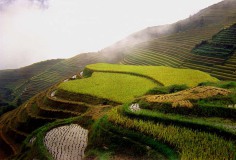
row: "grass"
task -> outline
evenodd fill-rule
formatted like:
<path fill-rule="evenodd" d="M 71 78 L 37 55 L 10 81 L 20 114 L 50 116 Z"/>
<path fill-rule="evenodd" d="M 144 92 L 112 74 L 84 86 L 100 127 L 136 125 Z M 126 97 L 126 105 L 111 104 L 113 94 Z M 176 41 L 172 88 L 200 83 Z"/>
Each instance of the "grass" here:
<path fill-rule="evenodd" d="M 189 88 L 185 85 L 172 85 L 170 86 L 165 86 L 167 87 L 163 86 L 159 86 L 154 88 L 150 90 L 146 93 L 147 95 L 150 94 L 148 95 L 152 94 L 150 95 L 161 94 L 166 94 L 173 93 L 187 89 Z"/>
<path fill-rule="evenodd" d="M 107 148 L 106 152 L 111 151 L 109 152 L 113 152 L 113 156 L 120 153 L 127 156 L 129 155 L 135 159 L 165 159 L 174 160 L 178 159 L 178 153 L 169 146 L 163 143 L 156 140 L 149 136 L 145 136 L 144 134 L 115 125 L 112 123 L 108 121 L 108 117 L 106 116 L 105 116 L 95 122 L 92 128 L 92 132 L 90 135 L 90 147 L 92 146 L 91 150 L 105 146 L 107 147 Z M 147 149 L 147 147 L 148 146 L 151 148 Z"/>
<path fill-rule="evenodd" d="M 148 120 L 168 125 L 172 124 L 178 126 L 189 128 L 200 131 L 203 130 L 223 137 L 229 139 L 236 139 L 236 132 L 234 128 L 231 127 L 236 125 L 236 124 L 233 119 L 228 119 L 216 117 L 204 117 L 190 116 L 182 115 L 174 113 L 175 114 L 167 113 L 161 113 L 161 112 L 144 109 L 138 110 L 140 111 L 133 112 L 129 109 L 130 105 L 126 104 L 127 105 L 124 105 L 122 110 L 124 114 L 133 119 L 135 118 L 138 119 Z"/>
<path fill-rule="evenodd" d="M 97 149 L 92 149 L 90 150 L 86 153 L 86 157 L 90 157 L 88 159 L 91 157 L 96 157 L 96 159 L 103 160 L 109 160 L 111 157 L 112 152 L 110 151 L 105 151 Z"/>
<path fill-rule="evenodd" d="M 205 56 L 221 58 L 227 59 L 233 52 L 234 51 L 233 46 L 229 49 L 224 46 L 220 45 L 216 45 L 209 43 L 208 44 L 204 44 L 195 48 L 194 47 L 193 53 L 201 55 L 205 55 Z"/>
<path fill-rule="evenodd" d="M 144 78 L 126 74 L 106 73 L 99 73 L 95 72 L 97 73 L 93 73 L 92 77 L 91 77 L 84 79 L 77 80 L 65 82 L 60 84 L 58 88 L 62 90 L 64 90 L 75 93 L 91 95 L 97 97 L 102 98 L 121 103 L 125 103 L 133 100 L 135 97 L 140 96 L 144 94 L 149 90 L 157 86 L 158 85 L 149 80 Z"/>
<path fill-rule="evenodd" d="M 160 66 L 141 66 L 123 65 L 113 64 L 100 63 L 96 64 L 86 65 L 86 70 L 90 70 L 96 72 L 107 72 L 126 73 L 133 74 L 145 77 L 153 80 L 156 81 L 165 86 L 168 86 L 176 84 L 182 85 L 180 84 L 185 84 L 190 87 L 197 86 L 199 83 L 208 81 L 211 82 L 216 82 L 219 80 L 215 78 L 206 73 L 197 70 L 187 69 L 179 69 L 170 67 Z"/>
<path fill-rule="evenodd" d="M 51 160 L 53 159 L 52 155 L 51 155 L 44 144 L 44 137 L 48 131 L 56 127 L 73 123 L 77 123 L 83 127 L 87 127 L 91 125 L 92 123 L 92 121 L 86 117 L 74 117 L 65 119 L 61 120 L 58 120 L 51 123 L 49 123 L 37 129 L 30 134 L 24 141 L 22 145 L 22 149 L 23 153 L 18 153 L 20 154 L 15 155 L 13 159 L 21 160 L 26 159 L 32 159 L 36 157 L 40 159 L 44 159 Z M 30 140 L 34 137 L 36 138 L 34 143 L 32 144 L 31 145 Z"/>
<path fill-rule="evenodd" d="M 235 147 L 233 142 L 227 141 L 215 135 L 204 132 L 200 132 L 185 128 L 172 125 L 165 125 L 158 123 L 154 123 L 154 122 L 135 119 L 131 119 L 119 113 L 118 109 L 115 108 L 110 111 L 108 115 L 108 119 L 115 124 L 120 125 L 126 128 L 132 129 L 140 132 L 144 134 L 152 136 L 158 140 L 160 140 L 170 144 L 176 148 L 180 153 L 181 159 L 210 159 L 214 160 L 221 159 L 235 159 Z"/>
<path fill-rule="evenodd" d="M 217 96 L 221 96 L 223 97 L 229 95 L 231 92 L 228 90 L 220 88 L 209 86 L 200 86 L 185 90 L 184 90 L 174 93 L 162 95 L 150 95 L 146 97 L 145 97 L 148 102 L 165 103 L 172 103 L 172 107 L 188 107 L 183 104 L 182 106 L 181 103 L 185 102 L 189 102 L 191 105 L 192 107 L 192 102 L 191 104 L 190 100 L 194 100 L 205 99 Z"/>
<path fill-rule="evenodd" d="M 236 109 L 232 107 L 236 102 L 236 97 L 235 82 L 219 82 L 217 83 L 204 83 L 200 84 L 201 86 L 196 87 L 184 90 L 169 94 L 163 93 L 167 91 L 166 87 L 161 88 L 161 87 L 154 91 L 158 95 L 146 95 L 140 98 L 137 98 L 134 102 L 139 104 L 142 108 L 153 110 L 164 113 L 175 113 L 186 115 L 198 116 L 211 117 L 218 117 L 236 119 Z"/>
<path fill-rule="evenodd" d="M 16 105 L 17 101 L 19 98 L 24 102 L 38 93 L 59 82 L 76 74 L 84 68 L 88 64 L 102 62 L 109 62 L 106 58 L 98 52 L 96 53 L 84 53 L 68 59 L 62 59 L 50 60 L 37 63 L 33 64 L 29 66 L 17 69 L 9 70 L 4 70 L 0 71 L 0 101 L 2 100 L 10 105 L 18 106 L 20 105 Z"/>

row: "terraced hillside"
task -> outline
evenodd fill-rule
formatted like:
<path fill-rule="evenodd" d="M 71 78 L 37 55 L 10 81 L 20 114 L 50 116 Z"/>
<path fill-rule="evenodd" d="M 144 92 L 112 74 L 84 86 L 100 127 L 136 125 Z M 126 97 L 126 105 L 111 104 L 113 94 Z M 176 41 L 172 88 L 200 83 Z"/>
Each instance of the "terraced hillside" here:
<path fill-rule="evenodd" d="M 180 67 L 182 64 L 184 60 L 189 59 L 200 60 L 204 58 L 205 57 L 190 54 L 190 52 L 194 46 L 204 39 L 208 39 L 209 38 L 213 35 L 220 30 L 220 26 L 210 26 L 203 28 L 205 29 L 199 28 L 195 29 L 184 32 L 177 33 L 170 36 L 162 37 L 155 40 L 144 42 L 137 45 L 127 50 L 123 61 L 124 64 L 128 64 L 151 65 L 160 65 L 176 67 Z M 209 58 L 207 58 L 207 60 L 212 61 L 215 59 Z"/>
<path fill-rule="evenodd" d="M 218 31 L 225 26 L 226 26 L 235 22 L 236 20 L 236 4 L 235 0 L 223 0 L 223 1 L 208 7 L 193 15 L 189 16 L 190 17 L 172 24 L 165 25 L 159 26 L 151 26 L 144 29 L 135 33 L 134 33 L 122 40 L 109 47 L 110 51 L 111 52 L 119 52 L 123 53 L 125 52 L 125 48 L 129 48 L 131 46 L 142 43 L 143 42 L 151 41 L 164 36 L 170 36 L 179 33 L 193 30 L 198 29 L 203 31 L 203 32 L 208 29 L 205 29 L 210 26 L 214 27 L 214 26 L 219 29 Z M 213 33 L 214 33 L 214 31 L 208 30 L 208 32 Z M 196 45 L 194 44 L 192 47 Z M 210 38 L 209 36 L 207 39 Z M 199 36 L 201 35 L 196 35 Z M 118 51 L 117 50 L 118 47 Z"/>
<path fill-rule="evenodd" d="M 215 78 L 213 78 L 209 75 L 200 71 L 189 69 L 178 69 L 170 67 L 158 66 L 144 66 L 124 65 L 110 64 L 102 63 L 98 63 L 100 64 L 95 64 L 87 65 L 84 71 L 85 76 L 86 75 L 90 75 L 94 72 L 98 72 L 119 73 L 123 73 L 128 74 L 130 73 L 134 75 L 144 77 L 149 79 L 161 85 L 165 86 L 169 86 L 175 84 L 185 84 L 189 86 L 195 86 L 202 82 L 208 81 L 215 82 L 218 80 Z"/>
<path fill-rule="evenodd" d="M 60 62 L 54 65 L 50 66 L 45 65 L 46 69 L 43 69 L 40 73 L 36 71 L 37 69 L 33 69 L 27 70 L 34 75 L 29 77 L 25 76 L 27 75 L 22 69 L 10 71 L 0 71 L 1 97 L 3 105 L 13 100 L 14 105 L 18 102 L 19 105 L 23 100 L 23 102 L 44 89 L 68 77 L 80 72 L 86 64 L 101 62 L 108 62 L 130 64 L 155 65 L 162 65 L 176 67 L 188 67 L 198 69 L 209 72 L 212 67 L 199 65 L 199 61 L 203 58 L 205 59 L 205 63 L 210 64 L 217 62 L 217 63 L 221 63 L 220 59 L 210 57 L 194 56 L 189 54 L 194 46 L 204 40 L 209 39 L 223 27 L 236 21 L 236 2 L 233 0 L 226 0 L 202 10 L 198 13 L 184 20 L 168 25 L 150 27 L 139 32 L 137 32 L 118 42 L 94 54 L 82 54 Z M 212 73 L 220 78 L 226 78 L 231 79 L 235 77 L 228 77 L 228 72 L 225 74 L 218 74 L 218 72 L 223 66 L 215 66 L 219 68 Z M 233 64 L 230 60 L 227 66 Z"/>
<path fill-rule="evenodd" d="M 66 81 L 47 90 L 38 94 L 26 102 L 16 109 L 3 115 L 0 120 L 1 129 L 0 140 L 5 147 L 1 149 L 4 154 L 9 155 L 17 154 L 18 159 L 32 158 L 46 159 L 51 156 L 47 149 L 38 146 L 43 146 L 44 141 L 43 137 L 50 130 L 55 127 L 72 123 L 81 125 L 83 128 L 88 129 L 90 133 L 88 139 L 88 148 L 101 148 L 98 146 L 93 146 L 101 144 L 102 138 L 96 138 L 97 134 L 96 127 L 101 127 L 104 125 L 95 125 L 99 122 L 98 119 L 109 112 L 109 116 L 113 111 L 109 111 L 116 106 L 125 103 L 132 102 L 136 98 L 141 96 L 153 89 L 171 92 L 185 89 L 179 85 L 184 82 L 179 78 L 172 78 L 171 86 L 167 86 L 171 84 L 163 82 L 169 68 L 169 72 L 165 79 L 168 80 L 168 76 L 176 77 L 178 73 L 180 78 L 187 70 L 197 76 L 193 77 L 189 74 L 185 74 L 185 78 L 194 81 L 191 84 L 197 85 L 196 78 L 200 76 L 198 83 L 206 81 L 213 83 L 219 83 L 217 79 L 211 77 L 205 73 L 198 71 L 182 69 L 177 69 L 166 67 L 166 72 L 158 72 L 158 70 L 163 70 L 163 67 L 128 66 L 105 64 L 98 64 L 88 65 L 82 73 L 86 78 Z M 105 131 L 112 128 L 104 128 L 106 137 L 111 138 L 114 145 L 119 145 L 113 140 L 121 138 L 124 143 L 120 144 L 126 146 L 127 142 L 137 149 L 127 147 L 133 151 L 131 152 L 142 154 L 146 156 L 150 155 L 143 145 L 144 141 L 139 141 L 136 143 L 132 136 L 127 139 L 123 139 L 119 136 L 112 136 L 121 134 L 113 131 Z M 158 149 L 150 145 L 153 156 L 169 157 L 161 148 Z M 160 144 L 172 153 L 175 158 L 177 155 L 177 150 L 159 140 L 152 145 Z M 117 147 L 113 148 L 117 154 L 113 155 L 119 157 L 121 154 Z M 235 109 L 223 107 L 227 110 L 230 110 L 233 115 Z M 222 140 L 226 145 L 231 145 L 230 141 Z M 147 135 L 148 139 L 153 142 L 152 135 Z M 64 154 L 59 153 L 57 154 L 53 152 L 57 157 Z M 25 138 L 26 140 L 21 148 L 20 146 Z M 114 120 L 110 120 L 109 124 L 113 124 Z M 127 130 L 128 134 L 134 131 Z M 139 135 L 139 132 L 135 132 L 134 135 Z M 113 80 L 107 80 L 114 76 Z M 162 86 L 160 82 L 165 84 L 166 86 Z M 73 152 L 67 152 L 75 156 Z M 87 152 L 88 156 L 93 153 Z M 123 81 L 119 81 L 120 76 Z M 103 91 L 98 89 L 103 87 Z M 116 131 L 123 132 L 121 129 Z M 133 82 L 134 88 L 131 88 Z M 124 156 L 131 156 L 125 154 Z M 98 141 L 96 143 L 92 141 Z M 150 78 L 152 75 L 153 79 Z M 119 127 L 115 125 L 114 127 Z M 68 134 L 70 133 L 68 129 Z M 140 151 L 145 151 L 144 153 Z"/>
<path fill-rule="evenodd" d="M 0 110 L 0 115 L 5 111 L 9 109 L 9 108 L 13 108 L 17 106 L 14 105 L 19 105 L 23 102 L 22 101 L 21 97 L 17 94 L 21 94 L 17 91 L 23 84 L 27 83 L 30 78 L 37 75 L 56 64 L 64 60 L 60 59 L 57 59 L 59 60 L 50 60 L 38 63 L 36 63 L 32 65 L 15 70 L 4 70 L 0 71 L 0 106 L 1 106 Z M 22 88 L 22 93 L 24 90 L 24 88 Z"/>
<path fill-rule="evenodd" d="M 124 55 L 123 64 L 146 65 L 171 66 L 172 67 L 189 68 L 196 69 L 210 73 L 218 78 L 226 80 L 235 80 L 234 49 L 235 26 L 234 24 L 236 20 L 236 13 L 234 8 L 236 5 L 235 1 L 224 1 L 209 7 L 201 11 L 189 19 L 184 20 L 176 23 L 180 30 L 177 33 L 173 31 L 170 35 L 161 35 L 157 36 L 153 39 L 128 47 L 123 51 Z M 200 26 L 196 25 L 201 22 L 200 18 L 204 23 Z M 149 30 L 154 31 L 155 26 Z M 198 44 L 198 48 L 194 47 Z"/>
<path fill-rule="evenodd" d="M 230 26 L 221 30 L 220 32 L 213 36 L 211 40 L 209 41 L 204 41 L 200 44 L 196 45 L 196 46 L 192 51 L 193 54 L 203 55 L 207 57 L 211 57 L 219 59 L 219 61 L 218 62 L 208 63 L 204 63 L 204 60 L 197 62 L 191 62 L 196 64 L 197 63 L 202 65 L 203 66 L 208 66 L 211 68 L 208 72 L 212 74 L 212 75 L 221 79 L 228 80 L 235 80 L 236 76 L 235 73 L 236 67 L 234 63 L 235 55 L 235 49 L 236 51 L 235 45 L 235 41 L 234 37 L 236 36 L 236 31 L 235 33 L 236 28 L 236 24 L 234 24 Z"/>
<path fill-rule="evenodd" d="M 84 69 L 85 65 L 99 62 L 116 62 L 118 58 L 114 55 L 109 58 L 105 58 L 107 53 L 101 53 L 87 53 L 78 55 L 69 59 L 59 60 L 53 60 L 37 63 L 23 68 L 12 70 L 8 70 L 0 71 L 0 105 L 2 109 L 5 106 L 9 108 L 9 104 L 15 105 L 19 105 L 31 97 L 51 86 L 67 78 L 80 73 Z"/>
<path fill-rule="evenodd" d="M 236 157 L 235 135 L 236 117 L 236 82 L 230 82 L 218 81 L 215 77 L 225 80 L 235 80 L 235 63 L 236 57 L 234 40 L 235 36 L 236 4 L 235 0 L 226 0 L 210 7 L 187 19 L 168 26 L 165 33 L 159 32 L 166 26 L 160 27 L 160 30 L 153 27 L 133 35 L 141 37 L 141 41 L 129 42 L 129 38 L 105 49 L 97 53 L 82 54 L 66 60 L 60 60 L 50 63 L 40 70 L 34 72 L 20 81 L 16 81 L 13 73 L 9 79 L 4 80 L 4 94 L 10 90 L 14 90 L 12 100 L 16 101 L 20 96 L 23 101 L 34 95 L 34 97 L 24 103 L 18 108 L 5 114 L 0 117 L 0 146 L 0 159 L 7 157 L 18 159 L 46 159 L 70 157 L 104 158 L 119 159 L 232 159 Z M 65 127 L 78 125 L 87 130 L 89 134 L 77 134 L 72 130 Z M 57 143 L 53 148 L 47 147 L 43 144 L 50 143 L 55 130 L 60 134 Z M 80 136 L 88 138 L 88 146 L 71 143 L 70 137 L 80 141 Z M 99 64 L 92 64 L 98 62 L 108 62 L 139 65 L 139 66 Z M 76 148 L 82 152 L 75 155 L 74 149 L 63 152 L 63 142 L 69 143 L 65 148 Z M 40 93 L 39 92 L 58 82 L 63 82 Z M 6 84 L 6 80 L 15 82 L 10 85 Z M 77 75 L 76 81 L 70 77 Z M 148 34 L 149 39 L 142 39 Z M 4 71 L 0 73 L 9 74 L 10 72 Z M 200 71 L 209 72 L 211 76 Z M 85 155 L 83 153 L 86 146 Z M 201 71 L 191 70 L 196 69 Z"/>
<path fill-rule="evenodd" d="M 148 65 L 159 65 L 170 66 L 180 68 L 189 68 L 196 69 L 207 72 L 216 77 L 221 79 L 228 80 L 235 80 L 235 67 L 234 63 L 235 55 L 235 48 L 234 44 L 235 30 L 236 25 L 233 24 L 217 33 L 218 34 L 213 34 L 220 28 L 214 27 L 205 27 L 204 30 L 198 29 L 180 33 L 150 41 L 139 44 L 132 48 L 127 50 L 124 57 L 123 64 Z M 209 38 L 212 36 L 212 39 Z"/>

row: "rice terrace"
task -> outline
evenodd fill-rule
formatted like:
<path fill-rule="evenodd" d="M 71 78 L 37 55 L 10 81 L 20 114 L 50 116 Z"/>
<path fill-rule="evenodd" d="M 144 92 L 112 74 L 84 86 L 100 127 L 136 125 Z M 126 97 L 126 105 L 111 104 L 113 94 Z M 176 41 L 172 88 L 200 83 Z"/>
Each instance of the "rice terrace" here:
<path fill-rule="evenodd" d="M 142 40 L 132 43 L 128 43 L 130 37 L 120 41 L 100 51 L 93 53 L 83 53 L 71 58 L 65 59 L 50 60 L 33 64 L 19 69 L 5 70 L 0 70 L 0 100 L 1 104 L 0 129 L 0 159 L 27 160 L 139 160 L 236 160 L 236 0 L 224 0 L 207 8 L 184 20 L 168 25 L 168 32 L 164 32 L 162 26 L 148 28 L 130 35 L 132 38 L 140 36 Z M 143 33 L 147 39 L 143 38 Z"/>

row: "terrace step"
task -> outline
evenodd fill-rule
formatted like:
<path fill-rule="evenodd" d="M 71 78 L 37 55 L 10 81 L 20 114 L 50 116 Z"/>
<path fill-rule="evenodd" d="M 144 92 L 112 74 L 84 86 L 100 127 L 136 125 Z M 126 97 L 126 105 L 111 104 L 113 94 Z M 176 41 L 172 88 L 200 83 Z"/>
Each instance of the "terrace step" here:
<path fill-rule="evenodd" d="M 52 97 L 48 94 L 47 94 L 43 103 L 45 104 L 43 105 L 49 106 L 54 109 L 66 110 L 66 111 L 80 114 L 86 112 L 88 108 L 92 107 L 92 105 L 82 102 L 75 101 L 71 101 L 65 100 L 61 98 L 57 97 Z"/>
<path fill-rule="evenodd" d="M 229 74 L 234 74 L 234 72 L 231 68 L 227 70 L 224 68 L 216 68 L 212 69 L 212 72 L 221 72 Z"/>
<path fill-rule="evenodd" d="M 43 117 L 50 118 L 54 117 L 55 118 L 67 118 L 82 115 L 79 113 L 70 111 L 59 109 L 55 109 L 51 107 L 47 106 L 44 104 L 43 103 L 43 99 L 38 96 L 36 99 L 36 103 L 38 107 L 39 111 L 39 114 L 38 115 Z"/>
<path fill-rule="evenodd" d="M 210 75 L 219 79 L 223 80 L 236 81 L 236 78 L 232 77 L 229 77 L 222 75 L 211 73 Z"/>
<path fill-rule="evenodd" d="M 1 144 L 0 150 L 2 157 L 2 158 L 6 158 L 10 155 L 14 154 L 14 148 L 10 143 L 9 145 L 9 141 L 6 139 L 4 133 L 3 135 L 2 127 L 4 126 L 0 126 L 0 146 Z"/>
<path fill-rule="evenodd" d="M 24 142 L 23 141 L 28 135 L 27 133 L 20 131 L 16 130 L 13 126 L 12 127 L 10 123 L 8 129 L 6 132 L 9 137 L 11 137 L 11 138 L 15 143 L 20 144 L 22 143 L 20 142 Z"/>
<path fill-rule="evenodd" d="M 236 62 L 235 64 L 233 63 L 228 63 L 224 65 L 230 67 L 231 67 L 236 69 Z"/>
<path fill-rule="evenodd" d="M 212 67 L 208 67 L 206 66 L 200 65 L 189 63 L 183 63 L 181 67 L 184 67 L 194 69 L 199 70 L 210 73 L 212 69 Z"/>
<path fill-rule="evenodd" d="M 219 78 L 223 80 L 231 80 L 235 81 L 236 79 L 236 74 L 230 74 L 222 72 L 212 71 L 212 73 L 209 73 L 213 76 Z"/>
<path fill-rule="evenodd" d="M 14 155 L 18 153 L 19 151 L 19 146 L 16 145 L 12 139 L 9 138 L 11 137 L 6 136 L 6 135 L 5 131 L 7 130 L 6 124 L 5 126 L 1 127 L 0 132 L 0 137 L 7 145 L 7 146 L 11 147 L 7 149 L 11 149 L 8 151 L 12 153 L 10 154 L 14 154 Z"/>
<path fill-rule="evenodd" d="M 29 117 L 27 121 L 27 125 L 26 123 L 23 123 L 21 127 L 25 126 L 24 129 L 25 132 L 27 133 L 31 133 L 31 132 L 39 127 L 40 127 L 46 124 L 47 123 L 53 122 L 54 121 L 58 119 L 56 118 L 50 118 L 39 116 L 33 112 L 35 112 L 36 111 L 32 111 L 32 105 L 35 105 L 35 101 L 33 100 L 29 103 L 28 104 L 26 110 Z M 27 128 L 25 127 L 28 126 Z"/>

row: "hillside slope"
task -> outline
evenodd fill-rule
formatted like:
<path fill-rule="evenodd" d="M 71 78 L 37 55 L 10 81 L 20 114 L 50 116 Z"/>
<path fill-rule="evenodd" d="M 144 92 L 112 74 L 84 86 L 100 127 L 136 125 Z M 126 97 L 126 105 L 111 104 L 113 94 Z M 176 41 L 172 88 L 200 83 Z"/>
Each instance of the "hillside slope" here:
<path fill-rule="evenodd" d="M 39 92 L 62 80 L 79 73 L 85 66 L 85 65 L 100 62 L 116 62 L 115 58 L 109 57 L 111 58 L 105 58 L 105 54 L 97 52 L 99 53 L 88 53 L 80 54 L 74 57 L 68 59 L 52 60 L 41 62 L 25 67 L 19 69 L 9 70 L 4 70 L 0 71 L 0 89 L 1 97 L 2 101 L 13 101 L 13 104 L 16 104 L 18 99 L 21 99 L 23 102 Z"/>
<path fill-rule="evenodd" d="M 159 26 L 151 26 L 147 28 L 132 34 L 122 40 L 121 40 L 113 45 L 106 48 L 107 49 L 115 53 L 118 48 L 118 52 L 124 52 L 126 47 L 134 46 L 135 45 L 144 42 L 159 38 L 160 37 L 166 36 L 174 34 L 193 30 L 197 29 L 202 30 L 204 31 L 206 26 L 213 26 L 216 30 L 213 31 L 209 30 L 213 35 L 215 33 L 226 25 L 231 24 L 236 21 L 236 1 L 234 0 L 225 0 L 223 1 L 208 7 L 204 9 L 193 15 L 190 15 L 189 18 L 184 19 L 172 24 L 170 24 Z"/>
<path fill-rule="evenodd" d="M 168 25 L 151 27 L 135 33 L 120 41 L 96 53 L 89 53 L 78 55 L 69 59 L 58 62 L 49 66 L 42 67 L 42 72 L 36 72 L 36 70 L 30 66 L 28 73 L 35 73 L 32 75 L 28 75 L 20 70 L 8 71 L 0 71 L 0 77 L 2 104 L 4 105 L 6 101 L 13 100 L 15 105 L 20 98 L 19 102 L 24 101 L 46 88 L 57 82 L 75 74 L 82 70 L 85 65 L 100 62 L 109 62 L 116 63 L 120 62 L 126 64 L 158 65 L 162 65 L 176 67 L 184 67 L 193 66 L 192 64 L 187 62 L 182 66 L 183 57 L 190 57 L 188 55 L 194 46 L 204 40 L 210 39 L 212 35 L 218 32 L 224 26 L 232 23 L 236 21 L 236 2 L 233 0 L 226 0 L 209 7 L 190 17 L 184 20 Z M 203 71 L 208 71 L 209 67 L 199 67 L 196 63 L 194 67 Z M 201 59 L 201 57 L 194 57 L 194 59 Z M 215 59 L 210 59 L 210 61 L 215 61 Z M 12 85 L 7 85 L 9 81 Z"/>
<path fill-rule="evenodd" d="M 15 107 L 15 105 L 19 105 L 22 103 L 22 99 L 18 90 L 23 84 L 28 83 L 29 79 L 43 72 L 47 69 L 60 62 L 64 60 L 61 59 L 56 59 L 58 60 L 50 60 L 37 63 L 33 64 L 29 66 L 18 69 L 6 70 L 0 70 L 0 114 L 6 111 Z"/>
<path fill-rule="evenodd" d="M 4 153 L 7 157 L 15 155 L 14 159 L 50 159 L 51 156 L 57 157 L 84 156 L 84 152 L 85 146 L 88 158 L 90 153 L 103 153 L 111 152 L 114 156 L 123 157 L 117 159 L 125 159 L 126 156 L 130 156 L 134 159 L 142 159 L 146 156 L 154 160 L 160 156 L 166 159 L 233 159 L 235 150 L 236 129 L 231 126 L 235 126 L 236 110 L 232 105 L 236 103 L 235 96 L 236 83 L 221 82 L 207 74 L 200 71 L 188 69 L 178 69 L 169 67 L 151 66 L 133 66 L 100 63 L 86 66 L 82 74 L 88 78 L 80 77 L 75 80 L 68 80 L 56 85 L 45 91 L 38 94 L 16 109 L 5 114 L 0 119 L 0 141 L 1 145 L 0 152 Z M 75 126 L 79 125 L 85 130 L 86 135 L 74 129 L 74 133 L 62 128 Z M 71 139 L 76 139 L 76 137 L 83 137 L 83 143 L 71 143 Z M 186 87 L 189 84 L 198 85 L 199 82 L 202 86 L 191 88 Z M 168 86 L 161 86 L 159 82 L 165 82 L 166 79 Z M 204 86 L 207 80 L 209 84 L 218 86 Z M 103 151 L 100 152 L 93 152 L 96 148 Z M 189 72 L 184 77 L 185 72 Z M 57 140 L 52 135 L 56 135 Z M 65 148 L 70 148 L 67 152 Z M 170 77 L 174 77 L 169 81 Z M 157 71 L 159 76 L 156 76 Z M 193 75 L 189 74 L 190 71 Z"/>
<path fill-rule="evenodd" d="M 184 68 L 189 68 L 198 69 L 210 73 L 218 78 L 226 80 L 235 80 L 235 55 L 234 48 L 235 26 L 234 24 L 236 21 L 235 17 L 236 13 L 236 1 L 225 1 L 209 7 L 201 11 L 192 17 L 202 17 L 202 21 L 203 25 L 201 26 L 189 28 L 186 30 L 166 36 L 162 36 L 158 38 L 137 44 L 124 50 L 124 55 L 123 64 L 150 65 L 160 65 Z M 194 51 L 195 46 L 208 41 L 212 44 L 205 47 L 205 51 L 201 48 L 195 49 Z M 178 23 L 186 23 L 187 26 L 195 21 L 193 20 L 183 20 Z M 207 52 L 206 54 L 202 52 Z"/>

